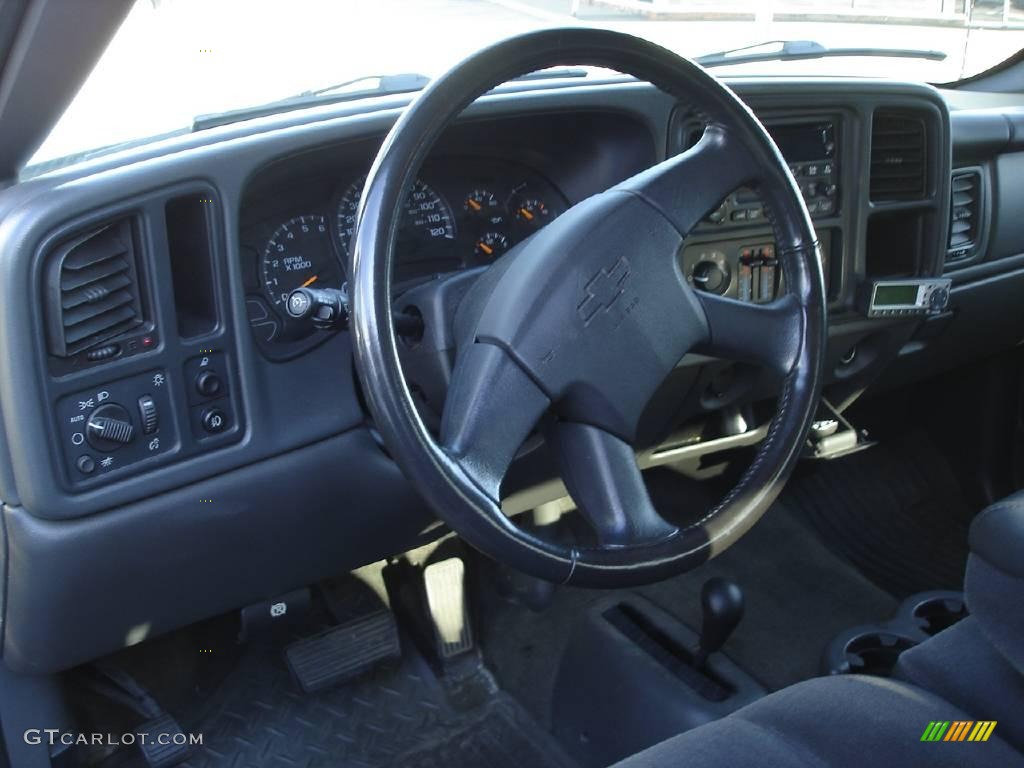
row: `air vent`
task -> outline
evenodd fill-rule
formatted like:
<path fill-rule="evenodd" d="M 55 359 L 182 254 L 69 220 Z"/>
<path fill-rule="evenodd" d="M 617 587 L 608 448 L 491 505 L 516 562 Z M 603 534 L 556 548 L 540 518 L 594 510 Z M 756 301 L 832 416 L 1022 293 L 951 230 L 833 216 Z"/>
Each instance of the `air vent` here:
<path fill-rule="evenodd" d="M 951 204 L 950 227 L 946 262 L 968 258 L 972 253 L 977 243 L 979 230 L 980 214 L 981 177 L 977 171 L 954 171 L 951 184 Z"/>
<path fill-rule="evenodd" d="M 920 200 L 926 196 L 926 164 L 927 154 L 925 125 L 922 119 L 906 114 L 879 112 L 873 116 L 870 181 L 870 198 L 875 202 Z"/>
<path fill-rule="evenodd" d="M 77 237 L 58 248 L 49 258 L 47 277 L 47 314 L 51 354 L 59 357 L 69 357 L 143 324 L 132 220 L 122 219 Z"/>

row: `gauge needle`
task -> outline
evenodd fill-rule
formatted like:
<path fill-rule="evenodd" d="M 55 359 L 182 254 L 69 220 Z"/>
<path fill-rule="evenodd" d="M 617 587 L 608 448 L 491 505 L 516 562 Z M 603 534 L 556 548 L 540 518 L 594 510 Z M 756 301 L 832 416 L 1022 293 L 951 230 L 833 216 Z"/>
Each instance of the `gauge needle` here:
<path fill-rule="evenodd" d="M 303 288 L 307 287 L 317 281 L 319 275 L 314 275 L 304 282 L 300 287 Z"/>
<path fill-rule="evenodd" d="M 488 255 L 493 255 L 493 249 L 485 243 L 481 242 L 477 245 Z"/>
<path fill-rule="evenodd" d="M 471 198 L 467 199 L 468 204 L 473 210 L 478 211 L 482 208 L 481 204 L 475 200 Z"/>
<path fill-rule="evenodd" d="M 521 208 L 519 211 L 520 214 L 529 221 L 532 221 L 534 218 L 534 216 L 531 212 L 524 208 Z"/>

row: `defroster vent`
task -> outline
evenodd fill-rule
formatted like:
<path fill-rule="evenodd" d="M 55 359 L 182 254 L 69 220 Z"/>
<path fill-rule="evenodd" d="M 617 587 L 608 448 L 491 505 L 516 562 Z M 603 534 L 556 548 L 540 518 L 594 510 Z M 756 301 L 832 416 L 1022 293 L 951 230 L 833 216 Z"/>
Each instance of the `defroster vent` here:
<path fill-rule="evenodd" d="M 126 218 L 89 231 L 66 242 L 49 255 L 47 268 L 46 309 L 51 354 L 63 358 L 70 357 L 143 324 L 137 261 L 137 252 L 132 219 Z"/>

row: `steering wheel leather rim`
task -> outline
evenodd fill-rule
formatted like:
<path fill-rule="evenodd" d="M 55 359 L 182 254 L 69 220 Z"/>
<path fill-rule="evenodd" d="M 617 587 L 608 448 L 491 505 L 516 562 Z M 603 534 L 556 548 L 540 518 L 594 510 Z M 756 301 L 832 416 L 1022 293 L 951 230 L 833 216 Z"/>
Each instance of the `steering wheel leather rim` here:
<path fill-rule="evenodd" d="M 818 246 L 808 212 L 784 159 L 755 115 L 726 87 L 695 64 L 648 41 L 611 31 L 570 27 L 529 33 L 495 44 L 474 55 L 434 81 L 414 99 L 387 136 L 370 171 L 361 200 L 354 248 L 349 271 L 355 358 L 366 401 L 385 443 L 411 482 L 442 520 L 476 549 L 505 564 L 550 581 L 602 588 L 653 582 L 692 568 L 720 552 L 746 532 L 774 501 L 797 460 L 814 415 L 820 393 L 827 324 L 825 293 Z M 404 377 L 391 320 L 391 271 L 400 210 L 406 192 L 438 136 L 470 103 L 497 85 L 526 73 L 557 65 L 592 65 L 613 69 L 647 81 L 693 107 L 738 144 L 729 148 L 759 170 L 755 186 L 765 204 L 791 305 L 784 325 L 768 326 L 767 337 L 788 355 L 778 412 L 750 467 L 726 497 L 700 521 L 657 540 L 626 546 L 569 547 L 543 540 L 519 527 L 503 513 L 494 496 L 465 465 L 435 441 L 420 418 Z M 714 302 L 704 307 L 710 329 L 738 329 L 727 314 L 711 322 L 712 313 L 741 311 Z M 724 332 L 717 348 L 728 351 L 732 343 Z M 679 201 L 684 192 L 677 189 L 670 191 Z"/>

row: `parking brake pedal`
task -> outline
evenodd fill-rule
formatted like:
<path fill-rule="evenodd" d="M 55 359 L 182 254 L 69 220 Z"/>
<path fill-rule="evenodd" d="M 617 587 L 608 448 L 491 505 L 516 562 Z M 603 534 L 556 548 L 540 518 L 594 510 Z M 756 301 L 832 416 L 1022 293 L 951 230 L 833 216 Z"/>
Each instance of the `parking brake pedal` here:
<path fill-rule="evenodd" d="M 443 662 L 473 650 L 474 640 L 466 604 L 465 581 L 465 564 L 461 558 L 454 557 L 427 565 L 423 574 L 428 606 L 434 629 L 438 655 Z"/>
<path fill-rule="evenodd" d="M 380 610 L 292 643 L 285 650 L 285 660 L 295 680 L 304 692 L 313 693 L 356 678 L 370 671 L 380 662 L 400 657 L 401 651 L 397 629 L 391 611 Z"/>
<path fill-rule="evenodd" d="M 146 719 L 136 730 L 139 748 L 149 768 L 170 768 L 183 762 L 191 755 L 190 740 L 175 719 L 161 707 L 157 701 L 128 673 L 110 664 L 99 662 L 94 665 L 95 676 L 90 682 L 90 686 L 98 693 L 127 707 Z"/>

